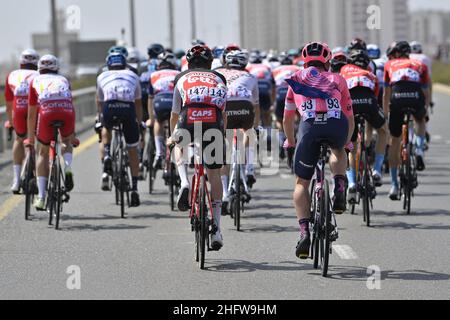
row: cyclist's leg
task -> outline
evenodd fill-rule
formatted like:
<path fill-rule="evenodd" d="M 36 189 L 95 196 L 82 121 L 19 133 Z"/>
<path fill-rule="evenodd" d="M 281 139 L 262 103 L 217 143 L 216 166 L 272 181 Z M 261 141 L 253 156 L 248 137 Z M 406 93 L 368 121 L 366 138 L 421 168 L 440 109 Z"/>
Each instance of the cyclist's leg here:
<path fill-rule="evenodd" d="M 285 102 L 286 96 L 287 95 L 282 92 L 278 92 L 280 91 L 278 89 L 277 92 L 275 106 L 276 126 L 279 131 L 279 138 L 280 154 L 280 158 L 283 159 L 286 157 L 285 151 L 283 147 L 286 137 L 284 133 L 283 123 L 284 117 Z"/>
<path fill-rule="evenodd" d="M 123 124 L 124 135 L 128 150 L 130 167 L 132 178 L 132 192 L 131 207 L 138 207 L 140 203 L 138 191 L 139 171 L 139 157 L 138 148 L 140 141 L 140 137 L 139 126 L 136 120 L 136 115 L 134 106 L 129 108 L 128 112 L 127 117 Z"/>
<path fill-rule="evenodd" d="M 165 154 L 164 152 L 165 148 L 165 130 L 164 126 L 165 120 L 163 123 L 157 120 L 155 121 L 154 132 L 154 138 L 156 149 L 156 155 L 155 160 L 153 166 L 153 168 L 157 170 L 161 170 Z"/>
<path fill-rule="evenodd" d="M 427 111 L 424 102 L 421 101 L 420 104 L 416 105 L 416 110 L 414 114 L 414 118 L 416 125 L 416 161 L 417 171 L 421 171 L 425 170 L 424 156 L 424 152 L 426 140 L 426 134 L 427 130 L 426 125 L 426 119 Z"/>
<path fill-rule="evenodd" d="M 16 108 L 13 112 L 13 123 L 14 129 L 16 133 L 16 138 L 13 145 L 13 177 L 14 175 L 11 191 L 15 193 L 19 192 L 20 188 L 20 177 L 22 169 L 22 165 L 25 158 L 25 151 L 23 142 L 25 137 L 27 136 L 27 108 L 22 108 L 20 109 Z"/>
<path fill-rule="evenodd" d="M 177 205 L 178 209 L 182 212 L 189 210 L 189 204 L 190 182 L 188 176 L 188 163 L 189 161 L 185 158 L 188 158 L 188 147 L 182 148 L 181 146 L 177 145 L 174 150 L 175 154 L 175 158 L 178 174 L 180 178 L 181 185 L 177 201 Z M 185 157 L 185 151 L 187 155 Z"/>
<path fill-rule="evenodd" d="M 39 119 L 37 129 L 37 133 L 36 137 L 40 144 L 36 165 L 37 177 L 38 191 L 38 195 L 35 199 L 34 205 L 37 209 L 41 210 L 45 210 L 45 201 L 48 181 L 49 173 L 49 147 L 51 142 L 53 138 L 53 129 L 50 124 L 53 120 L 50 113 L 39 113 Z"/>
<path fill-rule="evenodd" d="M 156 151 L 155 163 L 153 165 L 154 168 L 161 171 L 163 162 L 165 155 L 165 131 L 164 124 L 169 120 L 171 115 L 173 95 L 169 94 L 158 94 L 154 99 L 154 109 L 156 121 L 154 131 Z"/>
<path fill-rule="evenodd" d="M 369 125 L 368 128 L 370 129 L 365 131 L 370 132 L 367 136 L 366 142 L 371 143 L 372 132 L 374 127 L 377 132 L 377 138 L 375 150 L 375 156 L 374 171 L 373 175 L 376 186 L 381 186 L 382 182 L 382 168 L 384 161 L 387 142 L 387 128 L 386 121 L 383 110 L 378 107 L 375 103 L 370 109 L 367 119 Z"/>
<path fill-rule="evenodd" d="M 348 191 L 348 201 L 353 204 L 356 200 L 357 187 L 356 174 L 356 158 L 357 148 L 356 144 L 358 136 L 358 128 L 356 125 L 355 128 L 354 133 L 351 140 L 354 145 L 354 149 L 352 150 L 348 156 L 349 163 L 349 167 L 347 171 Z"/>
<path fill-rule="evenodd" d="M 399 195 L 399 191 L 398 170 L 401 163 L 401 151 L 400 153 L 401 145 L 401 140 L 403 120 L 404 113 L 402 112 L 401 107 L 394 104 L 391 104 L 390 116 L 389 121 L 389 129 L 391 137 L 391 143 L 389 149 L 388 155 L 390 171 L 391 179 L 391 190 L 389 196 L 392 200 L 398 200 Z"/>
<path fill-rule="evenodd" d="M 61 118 L 64 122 L 64 126 L 60 130 L 60 134 L 62 138 L 62 155 L 64 160 L 65 166 L 65 187 L 68 192 L 72 191 L 74 186 L 72 166 L 73 154 L 73 141 L 75 138 L 75 115 L 73 111 L 68 111 L 63 113 L 62 111 Z"/>

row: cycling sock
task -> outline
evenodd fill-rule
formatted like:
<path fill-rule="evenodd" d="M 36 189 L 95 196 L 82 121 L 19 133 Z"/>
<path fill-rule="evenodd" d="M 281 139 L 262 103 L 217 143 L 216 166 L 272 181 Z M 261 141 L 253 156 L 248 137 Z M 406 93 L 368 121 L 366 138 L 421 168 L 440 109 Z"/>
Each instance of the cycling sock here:
<path fill-rule="evenodd" d="M 356 170 L 352 168 L 351 168 L 347 170 L 347 177 L 349 184 L 349 188 L 351 188 L 356 186 Z"/>
<path fill-rule="evenodd" d="M 420 156 L 423 156 L 423 154 L 425 143 L 426 138 L 423 136 L 417 136 L 416 139 L 416 154 Z"/>
<path fill-rule="evenodd" d="M 15 165 L 13 166 L 14 176 L 14 181 L 15 183 L 19 182 L 21 173 L 22 166 L 20 165 Z"/>
<path fill-rule="evenodd" d="M 299 219 L 300 231 L 302 234 L 308 232 L 309 232 L 309 226 L 310 220 L 308 219 L 301 219 L 300 221 Z"/>
<path fill-rule="evenodd" d="M 391 185 L 398 188 L 398 168 L 392 168 L 390 169 L 391 179 Z"/>
<path fill-rule="evenodd" d="M 46 193 L 46 191 L 48 179 L 47 177 L 39 177 L 37 178 L 38 186 L 38 197 L 41 199 L 45 199 Z"/>
<path fill-rule="evenodd" d="M 105 157 L 110 157 L 110 154 L 111 144 L 106 144 L 104 145 Z"/>
<path fill-rule="evenodd" d="M 162 136 L 155 136 L 156 155 L 157 157 L 161 157 L 164 156 L 164 146 L 165 138 Z"/>
<path fill-rule="evenodd" d="M 132 190 L 134 191 L 138 191 L 138 185 L 139 177 L 132 177 Z"/>
<path fill-rule="evenodd" d="M 213 201 L 212 203 L 213 215 L 214 219 L 214 223 L 218 228 L 220 231 L 220 226 L 222 211 L 222 201 Z"/>
<path fill-rule="evenodd" d="M 224 176 L 221 176 L 223 190 L 223 194 L 224 198 L 228 197 L 229 196 L 228 192 L 229 182 L 229 177 L 226 175 L 222 175 Z"/>
<path fill-rule="evenodd" d="M 381 175 L 382 167 L 384 162 L 385 156 L 384 154 L 376 154 L 374 166 L 374 171 L 379 174 Z"/>
<path fill-rule="evenodd" d="M 254 173 L 254 168 L 255 152 L 255 148 L 250 146 L 246 148 L 246 152 L 247 158 L 246 156 L 247 164 L 246 168 L 247 172 L 247 175 L 253 175 Z"/>
<path fill-rule="evenodd" d="M 73 158 L 73 154 L 71 153 L 65 153 L 63 156 L 65 165 L 65 169 L 66 171 L 71 169 Z"/>
<path fill-rule="evenodd" d="M 187 175 L 187 166 L 184 164 L 178 166 L 178 171 L 180 178 L 181 182 L 181 186 L 182 188 L 189 187 L 190 185 Z"/>

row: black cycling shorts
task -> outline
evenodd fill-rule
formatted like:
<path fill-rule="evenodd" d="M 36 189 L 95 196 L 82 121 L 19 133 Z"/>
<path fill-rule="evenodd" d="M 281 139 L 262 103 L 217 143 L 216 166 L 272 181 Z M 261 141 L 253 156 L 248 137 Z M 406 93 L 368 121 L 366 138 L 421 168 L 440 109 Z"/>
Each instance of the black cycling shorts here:
<path fill-rule="evenodd" d="M 270 110 L 272 103 L 272 85 L 266 81 L 259 81 L 259 96 L 260 106 L 261 110 L 266 111 Z"/>
<path fill-rule="evenodd" d="M 178 128 L 189 131 L 191 141 L 180 141 L 183 145 L 187 143 L 193 143 L 197 141 L 201 141 L 204 160 L 206 168 L 211 169 L 221 169 L 225 163 L 226 155 L 226 149 L 224 129 L 224 123 L 222 113 L 218 108 L 201 105 L 194 105 L 187 107 L 183 107 L 179 117 Z M 211 140 L 205 138 L 209 129 L 215 129 L 220 131 L 220 137 L 221 141 L 217 141 L 214 135 Z M 195 123 L 202 123 L 202 131 L 196 132 L 195 129 Z M 221 156 L 217 155 L 218 150 L 223 153 Z M 207 155 L 206 149 L 211 152 Z"/>
<path fill-rule="evenodd" d="M 288 87 L 281 87 L 283 88 L 278 88 L 276 94 L 276 105 L 275 114 L 278 121 L 282 121 L 284 119 L 285 105 L 286 98 L 288 91 Z"/>
<path fill-rule="evenodd" d="M 123 123 L 123 131 L 124 137 L 126 142 L 129 147 L 133 147 L 138 145 L 140 138 L 139 126 L 137 121 L 136 114 L 135 104 L 133 103 L 117 101 L 109 101 L 104 103 L 103 110 L 103 123 L 106 128 L 110 130 L 116 125 L 115 118 Z"/>
<path fill-rule="evenodd" d="M 392 91 L 390 109 L 389 128 L 392 136 L 397 138 L 401 136 L 404 116 L 407 109 L 414 109 L 413 115 L 416 120 L 421 120 L 425 118 L 427 113 L 425 105 L 425 96 L 422 87 L 420 83 L 406 81 L 402 81 L 392 85 Z"/>
<path fill-rule="evenodd" d="M 156 120 L 161 123 L 162 122 L 170 120 L 172 108 L 173 100 L 173 94 L 171 93 L 160 93 L 162 94 L 157 94 L 154 98 L 154 109 Z"/>
<path fill-rule="evenodd" d="M 350 90 L 350 92 L 352 99 L 354 116 L 361 115 L 374 129 L 379 129 L 385 125 L 386 121 L 383 110 L 379 107 L 377 98 L 372 90 L 368 88 L 364 87 L 358 87 Z M 358 129 L 355 125 L 355 130 L 352 138 L 352 142 L 356 142 L 358 134 Z"/>
<path fill-rule="evenodd" d="M 295 174 L 300 178 L 307 180 L 311 180 L 314 175 L 316 166 L 320 156 L 321 141 L 326 141 L 332 149 L 340 149 L 344 148 L 347 141 L 349 125 L 348 120 L 344 114 L 341 114 L 341 118 L 339 119 L 332 118 L 321 121 L 316 121 L 315 119 L 311 119 L 301 122 L 299 129 L 299 137 L 300 137 L 295 156 Z"/>
<path fill-rule="evenodd" d="M 255 117 L 255 112 L 253 104 L 249 101 L 229 101 L 226 106 L 227 120 L 227 129 L 241 129 L 248 130 L 254 127 Z"/>

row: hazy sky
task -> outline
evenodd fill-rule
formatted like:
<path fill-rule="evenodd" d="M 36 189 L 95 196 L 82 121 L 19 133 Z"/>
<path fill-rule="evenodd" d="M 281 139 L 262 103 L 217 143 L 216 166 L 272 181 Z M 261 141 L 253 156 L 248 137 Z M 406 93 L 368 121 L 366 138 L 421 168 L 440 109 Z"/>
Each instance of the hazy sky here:
<path fill-rule="evenodd" d="M 36 32 L 46 32 L 49 28 L 49 0 L 23 0 L 19 1 L 10 1 L 0 9 L 0 38 L 2 42 L 2 50 L 0 50 L 0 62 L 8 59 L 25 48 L 31 46 L 31 33 Z M 81 10 L 81 39 L 115 39 L 120 37 L 120 31 L 122 27 L 129 29 L 128 0 L 57 0 L 58 6 L 63 9 L 70 5 L 78 5 Z M 199 37 L 212 45 L 239 41 L 239 18 L 236 4 L 238 0 L 197 0 L 197 25 Z M 167 0 L 136 0 L 138 46 L 143 52 L 147 45 L 153 42 L 168 44 Z M 176 28 L 176 46 L 184 48 L 190 43 L 190 25 L 189 0 L 174 0 L 176 10 L 175 14 Z M 450 0 L 410 0 L 411 9 L 425 8 L 444 9 L 450 10 Z"/>

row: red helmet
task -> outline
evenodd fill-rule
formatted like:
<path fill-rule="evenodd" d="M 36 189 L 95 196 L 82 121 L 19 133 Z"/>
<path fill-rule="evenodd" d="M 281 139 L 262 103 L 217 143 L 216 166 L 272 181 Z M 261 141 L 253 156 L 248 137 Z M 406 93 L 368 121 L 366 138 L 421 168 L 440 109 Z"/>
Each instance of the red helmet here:
<path fill-rule="evenodd" d="M 302 52 L 302 60 L 306 63 L 308 63 L 312 61 L 317 61 L 321 62 L 325 64 L 327 63 L 331 60 L 332 56 L 332 52 L 327 44 L 319 42 L 313 42 L 308 44 L 304 47 L 304 48 Z"/>
<path fill-rule="evenodd" d="M 208 46 L 204 45 L 196 45 L 189 50 L 186 55 L 186 58 L 188 62 L 189 63 L 194 60 L 199 60 L 205 62 L 212 62 L 214 58 L 211 50 Z"/>

